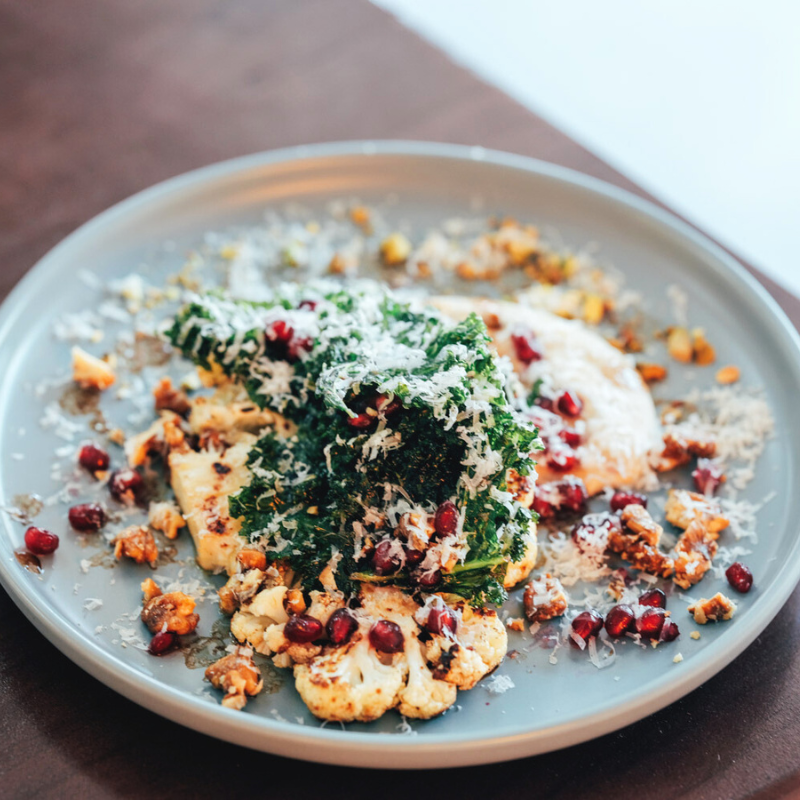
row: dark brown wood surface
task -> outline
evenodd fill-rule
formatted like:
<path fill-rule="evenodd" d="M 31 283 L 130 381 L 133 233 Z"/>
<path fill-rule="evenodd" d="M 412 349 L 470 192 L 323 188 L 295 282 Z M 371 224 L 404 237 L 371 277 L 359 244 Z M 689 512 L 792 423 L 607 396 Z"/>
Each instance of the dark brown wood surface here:
<path fill-rule="evenodd" d="M 156 181 L 223 158 L 286 145 L 353 138 L 406 138 L 476 144 L 532 155 L 572 167 L 644 194 L 603 162 L 498 91 L 491 88 L 363 0 L 0 0 L 0 297 L 44 253 L 77 226 L 111 204 Z M 0 797 L 231 797 L 307 798 L 368 797 L 706 798 L 781 797 L 800 793 L 800 594 L 796 593 L 754 645 L 723 672 L 675 705 L 615 734 L 561 752 L 507 764 L 427 773 L 383 773 L 303 764 L 228 745 L 169 722 L 120 697 L 78 669 L 39 634 L 0 589 Z M 800 301 L 763 279 L 794 321 L 800 324 Z"/>

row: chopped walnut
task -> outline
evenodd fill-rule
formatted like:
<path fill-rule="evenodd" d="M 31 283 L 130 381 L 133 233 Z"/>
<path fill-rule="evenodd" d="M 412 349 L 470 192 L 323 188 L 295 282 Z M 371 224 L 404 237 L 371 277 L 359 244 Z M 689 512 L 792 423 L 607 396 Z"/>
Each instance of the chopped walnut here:
<path fill-rule="evenodd" d="M 499 330 L 502 326 L 501 320 L 497 314 L 492 312 L 487 312 L 483 314 L 483 320 L 486 325 L 488 330 L 493 331 Z"/>
<path fill-rule="evenodd" d="M 719 369 L 716 375 L 716 380 L 719 384 L 726 385 L 736 383 L 740 378 L 740 369 L 732 364 Z"/>
<path fill-rule="evenodd" d="M 400 266 L 406 263 L 412 251 L 412 244 L 402 233 L 393 233 L 383 240 L 380 246 L 380 253 L 383 263 L 388 266 Z"/>
<path fill-rule="evenodd" d="M 710 621 L 722 621 L 731 619 L 736 610 L 736 606 L 734 602 L 724 595 L 719 592 L 710 599 L 703 598 L 688 607 L 687 611 L 694 616 L 694 619 L 697 624 L 705 624 Z"/>
<path fill-rule="evenodd" d="M 225 691 L 225 696 L 222 701 L 222 705 L 229 708 L 240 710 L 246 705 L 247 696 L 256 696 L 263 688 L 263 683 L 260 672 L 252 657 L 252 649 L 243 647 L 237 647 L 235 652 L 224 657 L 208 667 L 205 672 L 205 677 L 214 687 Z"/>
<path fill-rule="evenodd" d="M 174 388 L 170 377 L 163 377 L 156 386 L 153 392 L 155 401 L 155 407 L 157 411 L 168 410 L 178 414 L 184 417 L 191 409 L 191 404 L 186 394 L 183 390 Z"/>
<path fill-rule="evenodd" d="M 82 387 L 95 389 L 102 391 L 114 384 L 116 377 L 114 371 L 113 356 L 106 360 L 100 359 L 88 353 L 78 346 L 72 348 L 73 380 Z"/>
<path fill-rule="evenodd" d="M 563 615 L 569 606 L 566 594 L 560 581 L 549 574 L 545 575 L 530 582 L 524 592 L 523 602 L 526 616 L 530 622 L 542 622 Z"/>
<path fill-rule="evenodd" d="M 685 490 L 670 489 L 665 507 L 665 513 L 667 521 L 679 528 L 687 529 L 692 521 L 697 520 L 701 521 L 705 529 L 711 533 L 716 534 L 728 527 L 729 521 L 722 513 L 720 506 L 716 501 L 703 495 Z"/>
<path fill-rule="evenodd" d="M 302 614 L 306 609 L 306 602 L 302 592 L 297 589 L 291 589 L 287 591 L 284 600 L 284 606 L 287 612 L 292 615 Z"/>
<path fill-rule="evenodd" d="M 706 338 L 703 329 L 697 328 L 692 331 L 692 344 L 693 358 L 696 364 L 700 366 L 706 366 L 712 364 L 716 359 L 716 355 L 714 347 L 710 344 Z"/>
<path fill-rule="evenodd" d="M 367 234 L 371 233 L 372 229 L 371 214 L 369 209 L 364 206 L 355 206 L 350 209 L 349 215 L 352 222 L 363 230 Z"/>
<path fill-rule="evenodd" d="M 607 310 L 607 306 L 605 300 L 600 296 L 596 294 L 587 294 L 584 300 L 582 314 L 583 320 L 587 323 L 593 325 L 598 325 L 603 319 Z"/>
<path fill-rule="evenodd" d="M 267 563 L 266 556 L 261 550 L 247 549 L 243 549 L 238 553 L 236 558 L 237 562 L 240 566 L 242 571 L 246 571 L 252 569 L 265 570 Z"/>
<path fill-rule="evenodd" d="M 712 560 L 717 552 L 718 546 L 716 540 L 718 535 L 707 530 L 702 521 L 695 519 L 689 525 L 680 538 L 675 548 L 674 566 L 675 570 L 673 581 L 682 588 L 687 589 L 699 582 L 712 566 Z"/>
<path fill-rule="evenodd" d="M 510 629 L 519 632 L 523 632 L 525 629 L 525 623 L 524 619 L 520 618 L 508 618 L 506 621 L 506 626 Z"/>
<path fill-rule="evenodd" d="M 185 527 L 186 523 L 176 504 L 171 501 L 151 503 L 148 512 L 148 521 L 151 527 L 164 533 L 168 539 L 176 539 L 181 528 Z"/>
<path fill-rule="evenodd" d="M 716 442 L 701 433 L 688 424 L 671 426 L 664 436 L 665 455 L 677 457 L 687 454 L 693 456 L 708 458 L 713 458 L 716 454 Z"/>
<path fill-rule="evenodd" d="M 141 619 L 152 633 L 158 633 L 164 631 L 170 631 L 179 635 L 187 634 L 195 630 L 199 621 L 199 615 L 193 612 L 196 604 L 192 598 L 182 592 L 171 592 L 164 594 L 160 593 L 160 589 L 151 580 L 151 584 L 143 583 L 142 588 L 145 596 L 144 607 L 141 613 Z M 157 590 L 159 594 L 152 594 Z"/>
<path fill-rule="evenodd" d="M 689 363 L 692 361 L 693 351 L 692 341 L 688 329 L 681 327 L 670 328 L 667 334 L 667 351 L 672 358 L 682 363 Z"/>
<path fill-rule="evenodd" d="M 130 558 L 138 564 L 148 563 L 154 567 L 159 555 L 155 540 L 148 528 L 141 526 L 131 526 L 120 532 L 111 543 L 115 545 L 114 554 L 117 559 L 124 557 Z"/>
<path fill-rule="evenodd" d="M 163 594 L 162 591 L 151 577 L 142 582 L 141 587 L 144 597 L 144 602 L 145 604 L 154 598 Z"/>
<path fill-rule="evenodd" d="M 649 362 L 637 362 L 636 368 L 644 381 L 649 384 L 661 381 L 666 379 L 668 373 L 666 368 L 660 364 Z"/>
<path fill-rule="evenodd" d="M 664 529 L 654 520 L 644 506 L 636 504 L 629 504 L 622 510 L 621 517 L 621 522 L 630 531 L 647 544 L 654 547 L 658 545 Z"/>
<path fill-rule="evenodd" d="M 672 559 L 662 553 L 655 547 L 650 545 L 643 541 L 632 536 L 612 530 L 609 535 L 608 543 L 609 549 L 619 554 L 624 560 L 628 561 L 636 568 L 648 573 L 666 578 L 671 577 L 674 571 L 674 565 Z"/>
<path fill-rule="evenodd" d="M 610 339 L 609 341 L 613 346 L 622 351 L 628 353 L 638 353 L 644 351 L 644 346 L 642 342 L 634 328 L 631 324 L 627 324 L 618 331 L 617 336 Z"/>

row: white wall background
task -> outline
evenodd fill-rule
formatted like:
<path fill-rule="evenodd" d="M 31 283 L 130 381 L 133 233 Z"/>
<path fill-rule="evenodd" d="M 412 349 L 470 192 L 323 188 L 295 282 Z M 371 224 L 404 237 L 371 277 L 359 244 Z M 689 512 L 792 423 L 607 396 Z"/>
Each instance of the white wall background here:
<path fill-rule="evenodd" d="M 657 3 L 650 0 L 567 0 L 373 0 L 462 63 L 556 125 L 652 193 L 788 287 L 800 293 L 800 257 L 796 243 L 800 230 L 800 2 L 793 0 L 673 0 Z"/>

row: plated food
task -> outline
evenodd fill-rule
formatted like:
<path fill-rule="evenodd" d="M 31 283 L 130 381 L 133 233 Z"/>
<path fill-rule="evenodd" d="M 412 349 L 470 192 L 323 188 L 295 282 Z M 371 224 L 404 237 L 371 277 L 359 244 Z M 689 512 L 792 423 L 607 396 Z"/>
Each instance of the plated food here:
<path fill-rule="evenodd" d="M 406 227 L 392 208 L 345 201 L 311 215 L 294 209 L 259 224 L 211 233 L 187 252 L 183 268 L 132 272 L 109 280 L 84 272 L 93 307 L 57 316 L 53 325 L 68 376 L 32 383 L 43 434 L 63 440 L 54 449 L 55 493 L 28 479 L 26 496 L 5 504 L 24 524 L 16 569 L 47 582 L 56 606 L 73 594 L 99 643 L 125 662 L 251 719 L 273 718 L 284 725 L 345 723 L 348 731 L 423 732 L 449 728 L 488 703 L 497 714 L 533 712 L 543 691 L 575 672 L 590 692 L 626 689 L 636 668 L 665 675 L 704 651 L 708 628 L 737 631 L 767 581 L 758 533 L 760 504 L 770 499 L 748 488 L 764 474 L 760 458 L 774 430 L 772 409 L 747 359 L 738 362 L 714 328 L 699 330 L 693 295 L 671 287 L 672 309 L 654 316 L 611 267 L 549 243 L 532 225 L 508 219 L 443 220 L 427 231 Z"/>

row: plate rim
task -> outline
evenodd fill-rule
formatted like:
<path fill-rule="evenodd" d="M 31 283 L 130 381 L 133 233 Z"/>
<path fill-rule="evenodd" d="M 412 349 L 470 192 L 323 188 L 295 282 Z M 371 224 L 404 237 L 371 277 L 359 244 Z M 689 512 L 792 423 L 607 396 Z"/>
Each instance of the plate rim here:
<path fill-rule="evenodd" d="M 100 648 L 86 633 L 68 624 L 60 628 L 52 608 L 40 608 L 35 595 L 26 592 L 25 574 L 15 562 L 0 559 L 0 581 L 23 613 L 55 646 L 87 672 L 122 695 L 168 719 L 217 738 L 275 754 L 326 763 L 376 768 L 375 757 L 390 755 L 384 766 L 394 768 L 435 768 L 499 762 L 547 752 L 593 739 L 628 725 L 688 694 L 733 661 L 772 621 L 800 580 L 800 541 L 798 537 L 766 594 L 761 594 L 746 617 L 711 643 L 697 664 L 690 663 L 665 684 L 662 675 L 644 684 L 622 702 L 610 700 L 588 717 L 578 715 L 543 730 L 518 725 L 505 735 L 486 737 L 478 733 L 428 733 L 417 737 L 308 727 L 234 711 L 191 696 L 129 666 L 124 660 Z M 38 289 L 73 249 L 108 225 L 159 200 L 176 199 L 183 192 L 220 179 L 233 180 L 259 168 L 301 160 L 359 156 L 407 156 L 484 163 L 547 177 L 609 200 L 643 216 L 703 253 L 710 270 L 755 297 L 751 302 L 770 331 L 794 355 L 793 368 L 800 375 L 800 335 L 774 298 L 732 255 L 689 224 L 650 201 L 601 180 L 569 168 L 525 156 L 480 147 L 404 140 L 360 140 L 295 146 L 256 153 L 219 162 L 161 181 L 119 202 L 82 224 L 35 263 L 9 294 L 0 308 L 0 353 L 16 319 L 18 300 Z M 314 752 L 303 752 L 311 744 Z"/>

